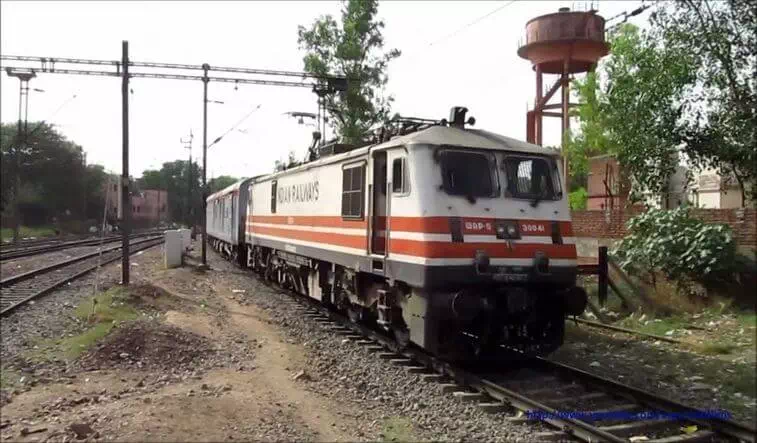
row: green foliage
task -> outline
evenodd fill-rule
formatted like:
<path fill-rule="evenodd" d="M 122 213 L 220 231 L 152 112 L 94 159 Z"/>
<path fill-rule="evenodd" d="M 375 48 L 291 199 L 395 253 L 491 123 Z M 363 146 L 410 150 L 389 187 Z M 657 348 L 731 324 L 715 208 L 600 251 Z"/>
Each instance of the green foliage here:
<path fill-rule="evenodd" d="M 664 210 L 652 209 L 629 220 L 628 225 L 628 235 L 613 249 L 613 254 L 618 260 L 619 266 L 629 273 L 637 275 L 647 274 L 654 284 L 656 274 L 663 274 L 667 279 L 679 282 L 684 288 L 690 280 L 708 286 L 725 282 L 730 279 L 737 266 L 736 246 L 730 227 L 719 224 L 706 224 L 690 216 L 688 209 L 683 207 L 673 210 Z"/>
<path fill-rule="evenodd" d="M 28 135 L 25 142 L 19 137 L 17 124 L 0 124 L 0 151 L 2 155 L 2 207 L 4 212 L 12 199 L 13 180 L 16 161 L 16 147 L 21 146 L 19 153 L 21 182 L 19 192 L 19 202 L 22 222 L 32 225 L 47 223 L 52 217 L 65 218 L 85 218 L 102 217 L 103 204 L 100 188 L 106 176 L 102 167 L 94 165 L 86 166 L 86 155 L 83 151 L 82 147 L 67 139 L 51 124 L 40 122 L 29 122 L 28 127 Z"/>
<path fill-rule="evenodd" d="M 581 187 L 575 191 L 569 193 L 569 205 L 571 210 L 585 210 L 587 207 L 588 198 L 588 194 L 585 188 Z"/>
<path fill-rule="evenodd" d="M 742 201 L 749 197 L 757 200 L 757 189 L 745 185 L 757 183 L 757 110 L 757 82 L 755 78 L 757 62 L 757 10 L 752 0 L 713 1 L 701 0 L 687 0 L 679 2 L 664 3 L 652 16 L 652 32 L 671 51 L 688 54 L 697 62 L 694 70 L 696 90 L 682 98 L 682 104 L 690 111 L 679 129 L 685 152 L 695 165 L 719 168 L 722 173 L 733 175 L 742 189 Z"/>
<path fill-rule="evenodd" d="M 646 190 L 657 194 L 666 192 L 669 180 L 678 163 L 677 148 L 680 143 L 678 129 L 683 110 L 682 99 L 691 89 L 694 80 L 695 62 L 687 52 L 670 49 L 649 34 L 629 24 L 625 24 L 610 36 L 611 54 L 601 62 L 596 74 L 590 74 L 582 81 L 577 83 L 580 105 L 578 109 L 581 131 L 567 142 L 567 154 L 571 169 L 578 174 L 587 172 L 587 157 L 607 153 L 616 154 L 619 162 L 635 184 L 634 192 L 638 195 Z"/>
<path fill-rule="evenodd" d="M 213 178 L 208 182 L 209 192 L 211 194 L 221 190 L 237 182 L 240 179 L 225 175 Z"/>
<path fill-rule="evenodd" d="M 376 19 L 378 0 L 346 0 L 343 6 L 340 24 L 331 15 L 322 16 L 308 28 L 302 26 L 298 27 L 298 42 L 305 51 L 304 64 L 305 71 L 319 75 L 344 75 L 348 80 L 348 90 L 325 97 L 327 110 L 330 116 L 330 122 L 346 143 L 354 143 L 360 141 L 364 133 L 374 125 L 388 120 L 392 98 L 383 96 L 383 89 L 387 82 L 386 68 L 389 62 L 401 54 L 397 49 L 383 52 L 384 40 L 382 34 L 384 23 Z"/>
<path fill-rule="evenodd" d="M 41 238 L 55 236 L 56 234 L 55 229 L 49 226 L 42 226 L 34 227 L 20 226 L 19 233 L 20 238 Z M 3 242 L 12 240 L 13 232 L 11 228 L 2 228 L 0 231 L 0 237 Z"/>
<path fill-rule="evenodd" d="M 290 151 L 287 161 L 281 160 L 276 160 L 274 166 L 274 172 L 280 172 L 289 169 L 293 168 L 302 164 L 304 162 L 296 160 L 296 155 L 294 151 Z"/>
<path fill-rule="evenodd" d="M 677 2 L 662 2 L 652 15 L 650 28 L 644 32 L 627 23 L 610 35 L 611 54 L 601 61 L 596 72 L 575 83 L 580 103 L 577 112 L 581 128 L 566 140 L 566 155 L 569 161 L 571 174 L 578 176 L 586 172 L 588 157 L 607 153 L 615 154 L 635 186 L 633 198 L 646 191 L 661 195 L 668 190 L 669 179 L 679 161 L 678 150 L 686 155 L 692 166 L 717 168 L 727 177 L 731 177 L 741 186 L 744 206 L 747 198 L 757 199 L 757 109 L 757 82 L 754 74 L 757 69 L 757 14 L 752 0 L 715 1 L 708 0 L 686 0 Z"/>

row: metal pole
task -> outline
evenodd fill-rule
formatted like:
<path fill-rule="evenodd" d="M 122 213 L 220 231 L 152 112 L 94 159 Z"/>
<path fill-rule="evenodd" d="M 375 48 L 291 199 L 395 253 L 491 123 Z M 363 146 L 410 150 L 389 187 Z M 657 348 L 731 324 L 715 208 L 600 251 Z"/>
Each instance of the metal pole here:
<path fill-rule="evenodd" d="M 192 219 L 192 212 L 191 208 L 192 204 L 192 163 L 191 148 L 189 152 L 188 167 L 188 174 L 187 178 L 188 182 L 187 198 L 187 202 L 186 221 L 189 228 L 193 228 Z"/>
<path fill-rule="evenodd" d="M 13 221 L 13 242 L 16 243 L 19 241 L 20 215 L 19 204 L 20 180 L 20 169 L 21 163 L 20 159 L 21 155 L 22 140 L 22 111 L 23 89 L 24 80 L 19 77 L 19 116 L 17 134 L 17 142 L 14 150 L 15 154 L 15 166 L 13 188 L 13 196 L 14 200 L 13 205 L 14 206 L 13 210 L 14 214 Z"/>
<path fill-rule="evenodd" d="M 122 183 L 121 185 L 122 215 L 122 284 L 125 286 L 129 285 L 130 270 L 129 249 L 129 241 L 131 210 L 131 205 L 129 193 L 129 118 L 128 120 L 129 108 L 128 104 L 129 96 L 128 55 L 128 41 L 122 41 L 122 152 Z"/>
<path fill-rule="evenodd" d="M 570 117 L 569 112 L 570 102 L 570 88 L 569 65 L 569 59 L 564 59 L 563 70 L 561 77 L 562 91 L 562 126 L 561 153 L 563 156 L 563 164 L 564 174 L 567 184 L 568 176 L 568 167 L 569 165 L 567 157 L 564 151 L 565 145 L 565 138 L 568 134 L 570 129 Z"/>
<path fill-rule="evenodd" d="M 537 145 L 542 145 L 543 117 L 541 101 L 543 96 L 542 75 L 541 66 L 537 64 L 535 70 L 536 68 L 536 105 L 534 110 L 535 118 L 535 137 Z"/>
<path fill-rule="evenodd" d="M 30 79 L 36 77 L 35 70 L 28 70 L 21 72 L 17 72 L 10 68 L 5 68 L 9 77 L 17 77 L 19 80 L 19 116 L 18 127 L 15 142 L 15 147 L 13 150 L 14 160 L 12 191 L 13 195 L 12 209 L 13 213 L 13 243 L 19 242 L 19 230 L 21 222 L 21 215 L 19 205 L 19 195 L 21 184 L 21 154 L 22 148 L 27 144 L 28 132 L 27 120 L 28 110 L 28 98 L 29 88 L 28 83 Z M 26 111 L 24 114 L 24 97 L 26 97 Z"/>
<path fill-rule="evenodd" d="M 209 66 L 207 63 L 203 65 L 203 96 L 203 156 L 202 179 L 202 234 L 201 259 L 203 268 L 207 266 L 206 249 L 207 238 L 206 225 L 206 195 L 207 191 L 206 186 L 207 156 L 207 107 L 208 101 L 207 97 L 209 80 L 208 75 Z"/>

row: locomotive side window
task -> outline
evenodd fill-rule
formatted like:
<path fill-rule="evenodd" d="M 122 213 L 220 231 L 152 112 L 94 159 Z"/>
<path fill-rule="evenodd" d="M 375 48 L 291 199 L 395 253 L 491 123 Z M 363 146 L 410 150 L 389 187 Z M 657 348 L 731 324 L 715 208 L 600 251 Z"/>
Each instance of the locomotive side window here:
<path fill-rule="evenodd" d="M 548 160 L 544 158 L 528 157 L 514 157 L 510 156 L 505 158 L 505 162 L 504 166 L 507 178 L 507 189 L 506 196 L 511 197 L 544 200 L 542 199 L 553 200 L 559 197 L 559 190 L 555 186 L 553 170 Z"/>
<path fill-rule="evenodd" d="M 277 185 L 277 181 L 273 180 L 271 184 L 271 213 L 274 214 L 276 213 L 276 207 Z"/>
<path fill-rule="evenodd" d="M 406 158 L 398 158 L 393 160 L 392 169 L 392 192 L 398 194 L 406 194 L 408 191 L 407 175 L 406 166 Z"/>
<path fill-rule="evenodd" d="M 440 153 L 440 159 L 443 178 L 443 188 L 448 194 L 468 197 L 472 199 L 478 197 L 494 197 L 496 188 L 496 177 L 493 166 L 493 160 L 490 156 L 483 153 L 447 150 Z"/>
<path fill-rule="evenodd" d="M 363 199 L 364 165 L 348 167 L 343 170 L 342 212 L 342 216 L 346 218 L 363 218 Z"/>

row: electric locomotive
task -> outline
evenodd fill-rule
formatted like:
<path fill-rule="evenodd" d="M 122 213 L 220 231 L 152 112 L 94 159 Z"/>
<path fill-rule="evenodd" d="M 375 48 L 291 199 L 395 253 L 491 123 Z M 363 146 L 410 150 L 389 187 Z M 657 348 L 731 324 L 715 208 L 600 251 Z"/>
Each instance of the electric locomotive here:
<path fill-rule="evenodd" d="M 472 127 L 476 120 L 465 118 L 467 108 L 454 107 L 448 120 L 401 119 L 376 133 L 373 142 L 357 147 L 338 144 L 323 146 L 321 158 L 288 170 L 245 180 L 209 197 L 207 215 L 211 245 L 265 277 L 348 313 L 353 320 L 372 323 L 392 333 L 400 343 L 412 343 L 444 358 L 459 360 L 498 358 L 512 351 L 544 355 L 562 345 L 566 317 L 584 312 L 587 294 L 576 284 L 577 256 L 559 152 Z"/>

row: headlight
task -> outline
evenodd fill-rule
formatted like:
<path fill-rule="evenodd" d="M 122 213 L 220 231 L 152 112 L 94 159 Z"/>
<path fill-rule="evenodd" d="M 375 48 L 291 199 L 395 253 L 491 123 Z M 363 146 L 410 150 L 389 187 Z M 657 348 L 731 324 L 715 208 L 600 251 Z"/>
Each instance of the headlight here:
<path fill-rule="evenodd" d="M 518 231 L 517 233 L 517 228 L 515 227 L 516 226 L 511 224 L 507 226 L 507 235 L 512 238 L 517 237 Z"/>
<path fill-rule="evenodd" d="M 496 234 L 497 238 L 502 239 L 516 239 L 520 238 L 520 236 L 517 224 L 513 221 L 501 221 L 496 223 Z"/>

